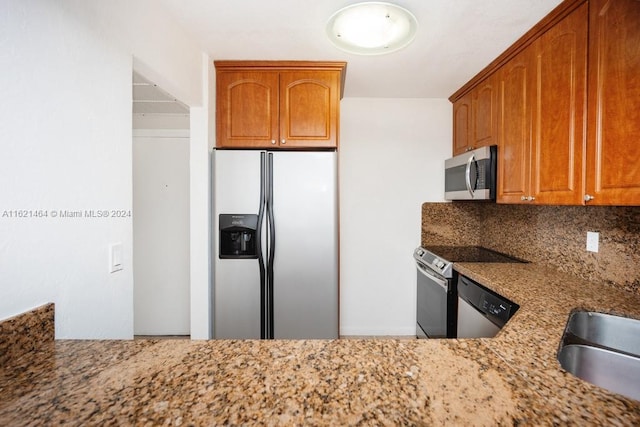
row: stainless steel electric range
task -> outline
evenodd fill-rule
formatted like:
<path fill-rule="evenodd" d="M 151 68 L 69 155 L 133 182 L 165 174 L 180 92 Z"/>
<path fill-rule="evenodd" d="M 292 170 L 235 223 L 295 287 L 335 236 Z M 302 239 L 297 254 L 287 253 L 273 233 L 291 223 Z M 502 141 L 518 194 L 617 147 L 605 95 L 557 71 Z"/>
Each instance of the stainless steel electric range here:
<path fill-rule="evenodd" d="M 479 246 L 428 246 L 416 248 L 413 254 L 417 269 L 417 337 L 422 338 L 457 338 L 457 297 L 456 284 L 457 274 L 453 269 L 453 262 L 527 262 L 511 256 Z"/>

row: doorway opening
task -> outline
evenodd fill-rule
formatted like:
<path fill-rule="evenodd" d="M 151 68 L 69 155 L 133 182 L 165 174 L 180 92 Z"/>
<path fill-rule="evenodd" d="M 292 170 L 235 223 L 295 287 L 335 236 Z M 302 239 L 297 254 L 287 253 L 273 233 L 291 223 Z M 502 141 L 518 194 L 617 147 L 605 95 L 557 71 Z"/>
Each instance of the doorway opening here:
<path fill-rule="evenodd" d="M 190 218 L 189 181 L 190 177 L 189 156 L 190 141 L 189 136 L 190 116 L 189 107 L 134 70 L 132 79 L 133 105 L 132 111 L 133 143 L 132 163 L 133 175 L 133 227 L 134 337 L 190 337 L 190 259 L 189 240 Z"/>

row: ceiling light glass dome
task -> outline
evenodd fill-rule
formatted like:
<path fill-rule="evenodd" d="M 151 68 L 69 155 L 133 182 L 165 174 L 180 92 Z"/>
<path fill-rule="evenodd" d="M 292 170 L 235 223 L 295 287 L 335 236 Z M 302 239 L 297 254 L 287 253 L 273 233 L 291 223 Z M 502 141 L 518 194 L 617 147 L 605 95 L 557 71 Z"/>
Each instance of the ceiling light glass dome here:
<path fill-rule="evenodd" d="M 347 52 L 363 55 L 378 55 L 396 51 L 408 45 L 415 37 L 418 25 L 416 18 L 411 12 L 399 6 L 384 2 L 364 2 L 351 5 L 341 9 L 332 15 L 327 24 L 326 29 L 328 37 L 335 46 Z"/>

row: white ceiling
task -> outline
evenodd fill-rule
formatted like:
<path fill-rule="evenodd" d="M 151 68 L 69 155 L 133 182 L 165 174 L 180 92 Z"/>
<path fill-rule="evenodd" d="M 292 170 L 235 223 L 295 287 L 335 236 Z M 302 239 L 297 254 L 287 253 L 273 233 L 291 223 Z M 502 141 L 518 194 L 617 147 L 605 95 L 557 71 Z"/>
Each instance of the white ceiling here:
<path fill-rule="evenodd" d="M 434 98 L 447 98 L 515 41 L 557 5 L 562 0 L 391 0 L 397 4 L 410 10 L 417 17 L 419 24 L 418 33 L 413 43 L 400 51 L 380 56 L 359 56 L 340 51 L 331 44 L 325 35 L 325 23 L 336 10 L 361 0 L 159 0 L 213 59 L 282 60 L 339 60 L 348 61 L 345 97 Z"/>

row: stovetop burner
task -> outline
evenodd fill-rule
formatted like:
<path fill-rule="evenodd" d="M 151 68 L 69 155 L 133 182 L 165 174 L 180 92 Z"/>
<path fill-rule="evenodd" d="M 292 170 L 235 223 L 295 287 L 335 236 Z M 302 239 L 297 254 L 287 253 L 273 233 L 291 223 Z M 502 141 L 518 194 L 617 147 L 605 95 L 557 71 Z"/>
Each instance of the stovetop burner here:
<path fill-rule="evenodd" d="M 452 278 L 452 266 L 454 262 L 474 262 L 497 263 L 521 263 L 526 261 L 489 249 L 479 246 L 426 246 L 417 248 L 414 252 L 415 259 L 446 278 Z"/>
<path fill-rule="evenodd" d="M 427 246 L 423 248 L 426 249 L 446 262 L 517 262 L 522 262 L 524 261 L 511 256 L 479 246 Z"/>

